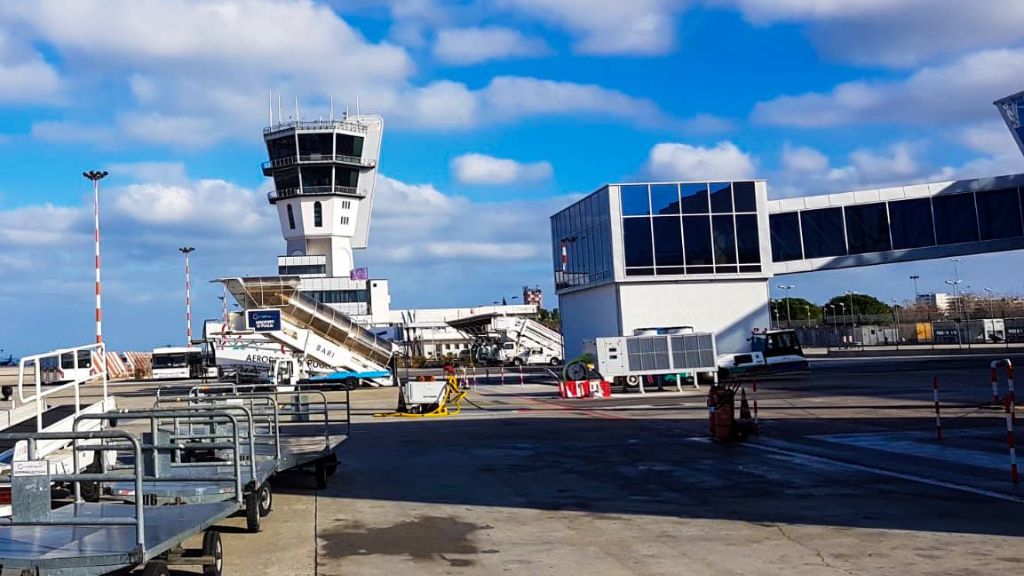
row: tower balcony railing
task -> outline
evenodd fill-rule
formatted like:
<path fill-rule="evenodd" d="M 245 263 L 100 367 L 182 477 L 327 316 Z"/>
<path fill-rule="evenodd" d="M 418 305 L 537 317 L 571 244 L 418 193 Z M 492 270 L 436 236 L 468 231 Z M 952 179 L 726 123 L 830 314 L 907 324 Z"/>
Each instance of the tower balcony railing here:
<path fill-rule="evenodd" d="M 265 175 L 270 175 L 269 172 L 275 169 L 294 165 L 335 163 L 356 166 L 363 168 L 373 168 L 377 163 L 372 160 L 365 160 L 358 156 L 346 155 L 316 154 L 306 155 L 290 156 L 266 161 L 261 164 Z"/>
<path fill-rule="evenodd" d="M 301 188 L 285 188 L 268 192 L 267 197 L 272 204 L 278 200 L 288 198 L 306 195 L 328 195 L 351 196 L 361 197 L 366 196 L 364 192 L 355 187 L 341 186 L 304 186 Z"/>
<path fill-rule="evenodd" d="M 342 130 L 367 134 L 367 127 L 364 123 L 344 120 L 321 120 L 312 121 L 291 121 L 274 124 L 263 129 L 264 135 L 267 135 L 278 132 L 292 130 Z"/>

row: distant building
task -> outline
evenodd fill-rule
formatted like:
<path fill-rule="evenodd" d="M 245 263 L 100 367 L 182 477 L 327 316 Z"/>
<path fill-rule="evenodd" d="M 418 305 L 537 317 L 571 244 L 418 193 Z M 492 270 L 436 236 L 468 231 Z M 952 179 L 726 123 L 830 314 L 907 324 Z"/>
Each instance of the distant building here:
<path fill-rule="evenodd" d="M 523 286 L 523 303 L 535 305 L 539 308 L 542 308 L 543 300 L 543 295 L 542 290 L 538 287 L 531 288 L 527 286 Z"/>
<path fill-rule="evenodd" d="M 947 310 L 953 298 L 947 293 L 931 293 L 929 294 L 920 294 L 916 296 L 916 304 L 923 305 L 942 311 Z"/>

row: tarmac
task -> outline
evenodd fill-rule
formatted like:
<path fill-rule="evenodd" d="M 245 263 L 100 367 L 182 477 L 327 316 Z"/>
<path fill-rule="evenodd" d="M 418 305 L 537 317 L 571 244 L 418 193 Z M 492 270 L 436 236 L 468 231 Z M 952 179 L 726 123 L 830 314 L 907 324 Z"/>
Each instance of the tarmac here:
<path fill-rule="evenodd" d="M 341 468 L 325 490 L 315 491 L 312 477 L 298 472 L 275 479 L 275 508 L 260 534 L 244 534 L 244 518 L 229 518 L 224 524 L 225 574 L 333 575 L 474 574 L 762 574 L 766 575 L 869 574 L 1017 574 L 1024 565 L 1024 490 L 1011 483 L 1003 409 L 989 406 L 988 356 L 815 360 L 811 377 L 759 383 L 758 415 L 762 433 L 743 443 L 718 443 L 707 438 L 706 389 L 615 396 L 607 400 L 560 400 L 542 372 L 527 376 L 525 384 L 482 384 L 472 391 L 461 415 L 442 419 L 380 419 L 371 414 L 395 407 L 396 389 L 362 389 L 353 393 L 355 420 L 352 437 L 340 448 Z M 150 384 L 115 384 L 123 406 L 148 404 Z M 944 429 L 943 441 L 936 440 L 931 378 L 939 377 Z"/>

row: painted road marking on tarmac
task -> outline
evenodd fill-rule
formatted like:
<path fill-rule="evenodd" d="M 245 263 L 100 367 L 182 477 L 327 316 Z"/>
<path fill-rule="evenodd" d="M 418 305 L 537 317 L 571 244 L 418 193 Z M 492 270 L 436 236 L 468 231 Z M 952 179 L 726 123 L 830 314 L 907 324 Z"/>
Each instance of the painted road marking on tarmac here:
<path fill-rule="evenodd" d="M 948 489 L 1020 504 L 1024 504 L 1024 498 L 1012 495 L 961 484 L 939 480 L 923 476 L 898 472 L 856 464 L 765 445 L 760 443 L 748 443 L 743 446 L 767 452 L 772 453 L 810 464 L 819 464 L 826 463 L 832 466 L 874 474 Z"/>
<path fill-rule="evenodd" d="M 809 437 L 817 440 L 848 445 L 891 453 L 901 454 L 1002 471 L 1006 469 L 1006 455 L 983 452 L 975 450 L 940 445 L 920 440 L 930 440 L 934 438 L 934 432 L 925 433 L 919 432 L 899 432 L 897 433 L 875 433 L 818 435 Z M 978 436 L 974 434 L 955 434 L 960 436 Z M 946 433 L 947 439 L 954 434 Z M 990 435 L 990 431 L 983 431 Z"/>

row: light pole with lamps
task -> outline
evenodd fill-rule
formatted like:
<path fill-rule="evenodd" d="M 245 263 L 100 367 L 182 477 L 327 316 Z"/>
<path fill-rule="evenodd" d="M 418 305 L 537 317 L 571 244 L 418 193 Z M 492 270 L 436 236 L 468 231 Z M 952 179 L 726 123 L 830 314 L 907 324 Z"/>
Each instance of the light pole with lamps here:
<path fill-rule="evenodd" d="M 855 314 L 855 307 L 853 297 L 857 292 L 851 291 L 847 291 L 846 294 L 848 295 L 850 304 L 851 312 L 850 311 L 851 319 L 851 327 L 856 327 Z"/>
<path fill-rule="evenodd" d="M 962 341 L 961 331 L 959 325 L 961 313 L 959 290 L 959 284 L 962 282 L 958 279 L 953 280 L 946 280 L 945 284 L 952 286 L 954 290 L 954 298 L 956 310 L 958 345 L 962 347 L 963 342 Z"/>
<path fill-rule="evenodd" d="M 787 328 L 792 328 L 792 319 L 791 314 L 790 303 L 789 290 L 790 290 L 796 287 L 793 285 L 779 285 L 778 288 L 783 289 L 785 294 L 787 317 Z"/>
<path fill-rule="evenodd" d="M 915 274 L 908 277 L 913 281 L 914 287 L 914 303 L 916 304 L 917 300 L 917 296 L 919 295 L 918 285 L 918 281 L 920 276 Z"/>
<path fill-rule="evenodd" d="M 992 300 L 993 290 L 987 286 L 984 290 L 988 295 L 989 313 L 989 317 L 993 320 L 995 317 L 994 313 L 993 298 Z"/>
<path fill-rule="evenodd" d="M 185 255 L 186 306 L 186 318 L 187 340 L 187 347 L 191 349 L 192 345 L 191 310 L 190 285 L 190 253 L 196 249 L 190 246 L 186 246 L 178 249 Z"/>
<path fill-rule="evenodd" d="M 83 172 L 83 176 L 93 183 L 94 199 L 94 235 L 95 257 L 95 300 L 96 308 L 95 312 L 96 330 L 96 343 L 103 343 L 102 328 L 101 285 L 100 235 L 99 187 L 99 181 L 108 175 L 108 171 L 102 171 L 92 170 Z"/>

